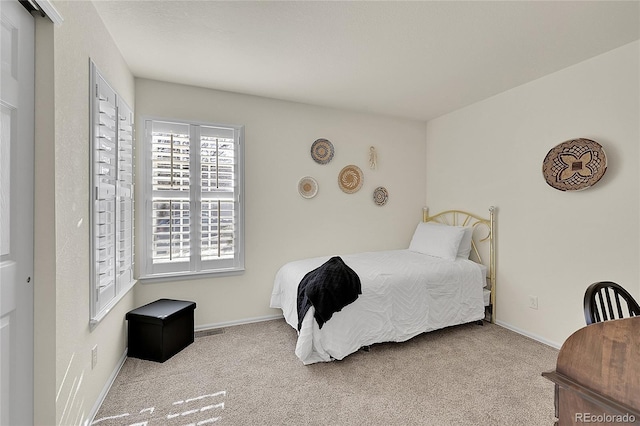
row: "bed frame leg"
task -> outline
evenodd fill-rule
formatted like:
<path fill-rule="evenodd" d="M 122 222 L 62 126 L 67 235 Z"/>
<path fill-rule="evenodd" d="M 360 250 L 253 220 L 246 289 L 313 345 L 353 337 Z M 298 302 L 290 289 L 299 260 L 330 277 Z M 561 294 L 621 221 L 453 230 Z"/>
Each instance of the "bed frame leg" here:
<path fill-rule="evenodd" d="M 365 352 L 370 352 L 370 350 L 371 346 L 369 345 L 365 345 L 367 346 L 362 346 L 361 349 L 362 350 Z"/>
<path fill-rule="evenodd" d="M 477 320 L 476 323 L 478 325 L 483 326 L 484 324 L 484 320 Z"/>

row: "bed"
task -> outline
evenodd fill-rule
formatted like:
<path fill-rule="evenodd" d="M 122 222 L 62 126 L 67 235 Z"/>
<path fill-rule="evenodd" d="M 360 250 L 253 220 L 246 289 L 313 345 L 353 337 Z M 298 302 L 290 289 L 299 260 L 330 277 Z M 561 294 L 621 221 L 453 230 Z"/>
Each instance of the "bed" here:
<path fill-rule="evenodd" d="M 348 355 L 376 343 L 405 341 L 419 334 L 455 325 L 484 320 L 493 321 L 495 317 L 495 209 L 491 206 L 488 219 L 459 210 L 448 210 L 431 216 L 425 207 L 422 220 L 417 226 L 407 249 L 348 254 L 339 256 L 326 256 L 292 261 L 282 266 L 275 276 L 270 306 L 281 309 L 286 322 L 299 332 L 295 352 L 304 365 L 343 359 Z M 361 287 L 356 299 L 332 314 L 326 322 L 320 321 L 314 306 L 310 306 L 298 321 L 298 289 L 302 282 L 337 258 L 358 276 Z"/>

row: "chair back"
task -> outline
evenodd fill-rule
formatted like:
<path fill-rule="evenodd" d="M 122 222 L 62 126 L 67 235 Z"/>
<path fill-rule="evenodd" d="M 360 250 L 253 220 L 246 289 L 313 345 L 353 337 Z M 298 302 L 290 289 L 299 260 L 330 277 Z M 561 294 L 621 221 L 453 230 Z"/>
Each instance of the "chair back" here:
<path fill-rule="evenodd" d="M 604 281 L 591 284 L 585 292 L 584 299 L 584 310 L 585 320 L 587 325 L 598 322 L 635 316 L 640 316 L 640 306 L 628 292 L 623 287 L 616 283 L 609 281 Z"/>

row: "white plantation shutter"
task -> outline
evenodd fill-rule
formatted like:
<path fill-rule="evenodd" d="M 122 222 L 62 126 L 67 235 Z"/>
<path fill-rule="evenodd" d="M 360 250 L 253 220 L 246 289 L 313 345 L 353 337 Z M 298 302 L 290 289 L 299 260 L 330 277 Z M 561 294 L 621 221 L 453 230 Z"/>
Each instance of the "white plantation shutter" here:
<path fill-rule="evenodd" d="M 118 184 L 117 239 L 117 277 L 119 288 L 124 288 L 133 283 L 133 260 L 134 252 L 133 248 L 134 230 L 134 185 L 133 181 L 134 177 L 133 132 L 133 113 L 130 109 L 122 100 L 118 98 L 118 117 L 119 121 L 118 136 Z"/>
<path fill-rule="evenodd" d="M 93 205 L 93 252 L 95 257 L 94 266 L 94 295 L 95 313 L 102 311 L 115 295 L 116 211 L 117 157 L 117 131 L 116 98 L 115 93 L 100 75 L 96 75 L 94 101 L 95 106 L 92 125 L 94 135 L 93 166 L 93 192 L 94 196 Z"/>
<path fill-rule="evenodd" d="M 150 225 L 152 257 L 156 264 L 189 264 L 191 255 L 190 248 L 190 235 L 191 231 L 190 222 L 191 213 L 190 204 L 190 178 L 191 174 L 190 165 L 191 151 L 189 129 L 188 125 L 176 123 L 156 122 L 152 124 L 151 157 L 151 182 L 152 198 L 146 202 L 151 203 L 151 218 Z M 186 268 L 182 265 L 177 268 L 170 266 L 156 269 L 163 272 Z"/>
<path fill-rule="evenodd" d="M 145 202 L 145 246 L 147 250 L 141 258 L 143 264 L 143 279 L 160 278 L 181 275 L 196 275 L 218 273 L 236 273 L 243 270 L 242 224 L 243 212 L 241 200 L 242 176 L 242 126 L 225 126 L 150 119 L 145 121 L 145 158 L 142 165 L 146 175 Z"/>
<path fill-rule="evenodd" d="M 204 264 L 211 263 L 210 261 L 220 262 L 226 259 L 233 259 L 236 245 L 235 232 L 235 192 L 236 184 L 235 171 L 236 154 L 233 129 L 229 129 L 206 126 L 200 126 L 200 135 L 201 189 L 200 193 L 201 203 L 201 257 Z"/>
<path fill-rule="evenodd" d="M 95 325 L 133 284 L 133 112 L 118 96 L 99 72 L 92 62 L 90 69 L 91 80 L 90 125 L 91 159 L 91 264 L 92 277 L 90 290 L 91 300 L 90 306 L 91 324 Z"/>

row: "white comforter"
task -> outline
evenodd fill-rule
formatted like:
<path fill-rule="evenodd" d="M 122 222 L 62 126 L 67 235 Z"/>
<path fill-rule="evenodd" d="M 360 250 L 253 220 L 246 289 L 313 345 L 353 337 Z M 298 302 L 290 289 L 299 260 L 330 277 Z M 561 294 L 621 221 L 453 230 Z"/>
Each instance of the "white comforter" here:
<path fill-rule="evenodd" d="M 320 329 L 314 318 L 313 306 L 306 314 L 299 332 L 295 354 L 306 364 L 342 359 L 363 346 L 390 341 L 400 342 L 405 341 L 421 333 L 484 318 L 483 287 L 485 283 L 483 266 L 466 259 L 449 261 L 406 250 L 395 250 L 347 255 L 340 256 L 359 276 L 362 286 L 362 293 L 356 301 L 338 312 Z M 274 308 L 281 308 L 288 324 L 297 329 L 297 287 L 305 274 L 326 262 L 331 256 L 288 262 L 276 273 L 270 306 Z"/>

